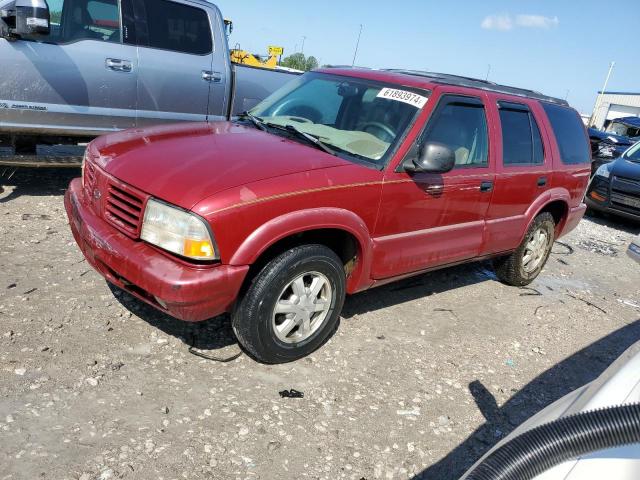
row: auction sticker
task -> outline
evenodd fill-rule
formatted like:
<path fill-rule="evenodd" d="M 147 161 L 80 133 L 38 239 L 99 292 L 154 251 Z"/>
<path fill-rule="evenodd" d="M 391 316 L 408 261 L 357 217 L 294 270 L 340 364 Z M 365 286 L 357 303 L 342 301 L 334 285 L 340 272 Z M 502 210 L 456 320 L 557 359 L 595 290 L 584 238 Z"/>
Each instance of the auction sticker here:
<path fill-rule="evenodd" d="M 420 109 L 425 105 L 428 99 L 427 97 L 408 91 L 404 90 L 388 88 L 383 88 L 377 95 L 378 98 L 383 98 L 403 102 L 414 106 Z"/>

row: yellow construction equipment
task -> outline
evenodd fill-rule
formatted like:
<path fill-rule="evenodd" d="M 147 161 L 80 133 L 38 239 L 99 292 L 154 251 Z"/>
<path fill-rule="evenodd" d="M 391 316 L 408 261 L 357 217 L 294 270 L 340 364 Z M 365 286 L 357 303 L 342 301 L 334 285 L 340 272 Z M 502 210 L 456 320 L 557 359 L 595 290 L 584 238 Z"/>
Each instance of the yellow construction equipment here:
<path fill-rule="evenodd" d="M 265 60 L 265 56 L 257 54 L 253 54 L 241 49 L 239 44 L 236 44 L 234 48 L 230 50 L 230 57 L 232 62 L 235 63 L 259 68 L 274 69 L 277 67 L 279 58 L 283 53 L 283 48 L 276 46 L 268 46 L 269 52 Z M 224 19 L 227 36 L 231 34 L 233 30 L 233 22 L 229 19 Z"/>
<path fill-rule="evenodd" d="M 230 50 L 230 56 L 233 63 L 241 64 L 259 68 L 272 69 L 276 68 L 278 61 L 278 55 L 269 55 L 265 60 L 262 55 L 253 54 L 241 49 L 238 43 L 234 48 Z"/>

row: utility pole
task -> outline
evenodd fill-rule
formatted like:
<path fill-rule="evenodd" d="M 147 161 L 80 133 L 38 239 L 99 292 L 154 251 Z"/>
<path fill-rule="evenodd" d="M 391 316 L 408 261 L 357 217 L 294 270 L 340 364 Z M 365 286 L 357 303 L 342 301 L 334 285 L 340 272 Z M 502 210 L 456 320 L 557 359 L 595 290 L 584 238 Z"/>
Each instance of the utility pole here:
<path fill-rule="evenodd" d="M 359 45 L 359 43 L 363 27 L 362 23 L 361 25 L 360 23 L 360 27 L 356 45 L 355 49 L 352 63 L 352 67 L 354 66 Z"/>
<path fill-rule="evenodd" d="M 305 36 L 302 37 L 302 42 L 301 53 L 305 54 L 304 53 L 304 44 L 307 37 Z"/>
<path fill-rule="evenodd" d="M 594 126 L 595 122 L 595 118 L 599 108 L 601 100 L 606 90 L 613 69 L 615 65 L 615 61 L 611 61 L 609 68 L 608 73 L 605 80 L 604 85 L 596 100 L 592 114 L 589 122 L 589 126 Z"/>
<path fill-rule="evenodd" d="M 489 76 L 491 69 L 491 64 L 488 64 L 487 72 L 486 74 L 485 81 L 488 81 Z"/>

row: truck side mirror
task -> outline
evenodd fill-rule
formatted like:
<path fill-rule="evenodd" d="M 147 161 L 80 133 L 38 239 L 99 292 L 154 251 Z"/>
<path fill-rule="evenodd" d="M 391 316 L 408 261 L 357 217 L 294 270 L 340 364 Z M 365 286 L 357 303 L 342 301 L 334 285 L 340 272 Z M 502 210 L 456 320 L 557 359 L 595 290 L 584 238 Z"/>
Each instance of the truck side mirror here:
<path fill-rule="evenodd" d="M 19 37 L 26 36 L 48 35 L 50 32 L 50 15 L 49 8 L 45 0 L 15 0 L 15 29 L 13 33 Z"/>
<path fill-rule="evenodd" d="M 453 169 L 455 165 L 455 153 L 446 145 L 436 142 L 427 142 L 421 148 L 418 155 L 405 163 L 404 167 L 406 171 L 433 173 L 445 173 Z"/>

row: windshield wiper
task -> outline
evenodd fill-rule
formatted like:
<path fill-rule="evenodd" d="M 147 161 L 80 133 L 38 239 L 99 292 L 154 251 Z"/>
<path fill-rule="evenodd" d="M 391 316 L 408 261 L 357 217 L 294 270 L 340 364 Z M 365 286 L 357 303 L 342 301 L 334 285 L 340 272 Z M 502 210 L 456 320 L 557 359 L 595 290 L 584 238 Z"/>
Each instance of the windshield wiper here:
<path fill-rule="evenodd" d="M 265 122 L 260 118 L 252 114 L 248 111 L 246 111 L 241 114 L 241 117 L 245 117 L 249 119 L 257 128 L 263 131 L 267 131 L 266 130 Z"/>
<path fill-rule="evenodd" d="M 299 137 L 306 140 L 314 145 L 320 149 L 334 156 L 337 156 L 337 153 L 330 147 L 315 136 L 300 130 L 291 124 L 283 125 L 268 122 L 264 122 L 264 126 L 265 125 L 296 134 Z"/>

